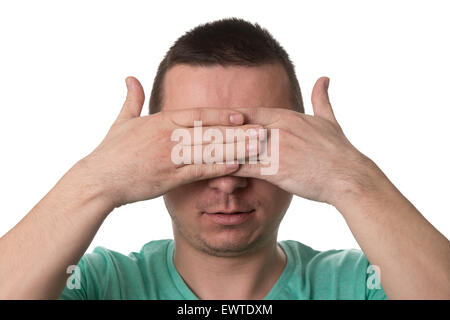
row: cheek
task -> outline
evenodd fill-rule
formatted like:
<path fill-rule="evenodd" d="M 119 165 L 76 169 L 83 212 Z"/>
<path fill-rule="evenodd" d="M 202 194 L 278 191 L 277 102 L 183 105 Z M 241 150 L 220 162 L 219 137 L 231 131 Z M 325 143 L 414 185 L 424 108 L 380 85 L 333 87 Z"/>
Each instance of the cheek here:
<path fill-rule="evenodd" d="M 268 182 L 261 180 L 255 180 L 254 185 L 255 190 L 258 194 L 262 202 L 261 204 L 264 210 L 268 215 L 273 216 L 278 216 L 283 215 L 289 206 L 291 202 L 293 195 L 274 185 Z"/>
<path fill-rule="evenodd" d="M 166 206 L 171 216 L 175 215 L 179 215 L 179 212 L 190 212 L 195 209 L 195 203 L 196 195 L 198 195 L 199 188 L 201 188 L 201 182 L 196 182 L 198 183 L 193 183 L 184 185 L 174 189 L 166 193 L 163 197 Z"/>

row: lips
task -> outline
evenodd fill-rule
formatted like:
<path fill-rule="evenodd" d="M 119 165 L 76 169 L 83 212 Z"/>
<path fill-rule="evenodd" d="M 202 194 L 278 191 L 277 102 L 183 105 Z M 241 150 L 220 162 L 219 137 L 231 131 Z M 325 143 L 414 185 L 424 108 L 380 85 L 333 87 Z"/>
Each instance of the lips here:
<path fill-rule="evenodd" d="M 240 225 L 252 218 L 255 214 L 255 209 L 241 209 L 237 210 L 228 210 L 209 212 L 204 212 L 204 216 L 211 222 L 215 224 L 227 226 Z"/>
<path fill-rule="evenodd" d="M 250 213 L 254 211 L 254 209 L 237 209 L 235 210 L 228 210 L 216 211 L 206 212 L 204 213 L 211 214 L 223 214 L 228 215 L 235 214 L 246 213 Z"/>

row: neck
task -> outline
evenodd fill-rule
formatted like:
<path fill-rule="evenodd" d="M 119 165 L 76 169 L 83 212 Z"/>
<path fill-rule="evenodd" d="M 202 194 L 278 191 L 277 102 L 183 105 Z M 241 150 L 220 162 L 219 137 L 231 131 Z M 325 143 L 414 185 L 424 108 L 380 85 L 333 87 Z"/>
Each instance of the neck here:
<path fill-rule="evenodd" d="M 210 255 L 193 247 L 189 244 L 180 236 L 175 236 L 174 264 L 177 270 L 186 283 L 199 299 L 216 299 L 220 300 L 237 299 L 249 300 L 256 299 L 264 299 L 281 275 L 286 265 L 286 257 L 283 251 L 277 243 L 276 238 L 269 242 L 264 246 L 250 253 L 241 255 L 234 257 L 221 257 Z"/>

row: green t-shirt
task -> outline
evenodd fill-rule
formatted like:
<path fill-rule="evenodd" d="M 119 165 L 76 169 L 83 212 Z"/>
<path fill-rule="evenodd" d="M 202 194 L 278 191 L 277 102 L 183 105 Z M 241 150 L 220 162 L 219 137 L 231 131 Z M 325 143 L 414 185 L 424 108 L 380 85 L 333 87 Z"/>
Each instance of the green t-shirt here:
<path fill-rule="evenodd" d="M 83 256 L 78 263 L 79 271 L 73 273 L 59 299 L 186 299 L 190 300 L 198 299 L 183 280 L 173 263 L 174 241 L 170 239 L 152 241 L 143 246 L 139 253 L 131 252 L 128 256 L 100 247 L 95 248 L 93 252 Z M 271 300 L 287 299 L 292 300 L 315 299 L 387 299 L 376 275 L 362 251 L 354 249 L 317 251 L 292 239 L 278 242 L 287 256 L 287 262 L 284 270 L 278 280 L 265 298 Z"/>

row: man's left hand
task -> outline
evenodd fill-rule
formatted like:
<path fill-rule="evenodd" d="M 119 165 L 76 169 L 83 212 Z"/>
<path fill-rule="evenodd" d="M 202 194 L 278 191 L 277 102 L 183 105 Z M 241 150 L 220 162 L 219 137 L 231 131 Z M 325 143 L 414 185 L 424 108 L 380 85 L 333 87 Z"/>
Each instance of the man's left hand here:
<path fill-rule="evenodd" d="M 323 77 L 317 80 L 312 92 L 312 103 L 314 115 L 308 115 L 284 108 L 245 108 L 235 109 L 245 114 L 245 122 L 263 125 L 269 133 L 267 144 L 269 158 L 271 152 L 270 129 L 279 129 L 279 162 L 278 173 L 271 175 L 261 175 L 261 167 L 265 166 L 259 162 L 255 164 L 243 163 L 239 170 L 231 175 L 235 176 L 252 177 L 265 180 L 278 186 L 286 191 L 307 199 L 333 204 L 343 192 L 350 192 L 355 186 L 359 188 L 371 186 L 372 182 L 367 179 L 373 173 L 376 166 L 371 160 L 356 149 L 346 137 L 336 119 L 329 100 L 328 91 L 329 78 Z"/>

